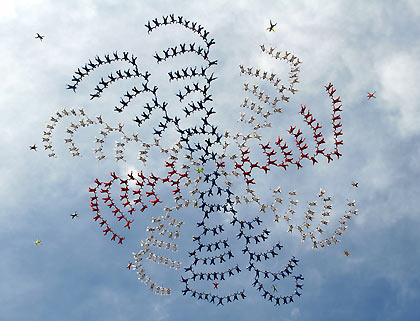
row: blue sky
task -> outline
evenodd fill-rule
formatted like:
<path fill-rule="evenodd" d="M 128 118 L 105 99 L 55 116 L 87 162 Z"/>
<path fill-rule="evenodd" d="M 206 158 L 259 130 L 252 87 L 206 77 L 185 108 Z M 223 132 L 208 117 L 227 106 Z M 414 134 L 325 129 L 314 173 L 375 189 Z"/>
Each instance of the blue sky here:
<path fill-rule="evenodd" d="M 420 240 L 418 236 L 419 213 L 418 202 L 420 111 L 418 106 L 420 6 L 418 1 L 270 1 L 46 1 L 8 1 L 0 3 L 0 67 L 3 75 L 0 90 L 0 140 L 2 148 L 0 197 L 3 206 L 0 212 L 0 303 L 3 320 L 294 320 L 418 320 Z M 182 294 L 181 276 L 189 275 L 182 270 L 192 263 L 189 254 L 196 246 L 192 240 L 202 215 L 201 210 L 190 207 L 172 211 L 171 216 L 183 222 L 176 252 L 159 252 L 182 263 L 180 271 L 170 270 L 147 261 L 144 266 L 150 276 L 172 288 L 171 296 L 155 295 L 137 279 L 138 274 L 125 268 L 149 234 L 145 229 L 153 225 L 150 218 L 165 215 L 164 206 L 175 207 L 169 186 L 159 187 L 158 192 L 164 202 L 135 215 L 131 230 L 118 229 L 126 238 L 121 246 L 102 233 L 90 208 L 88 188 L 95 186 L 95 178 L 105 182 L 113 171 L 122 177 L 133 170 L 163 174 L 165 155 L 152 147 L 146 165 L 137 160 L 138 148 L 132 144 L 125 149 L 125 161 L 116 162 L 113 156 L 115 135 L 103 145 L 107 159 L 98 162 L 92 151 L 97 130 L 86 127 L 73 137 L 83 157 L 74 157 L 65 150 L 66 125 L 58 125 L 51 138 L 57 158 L 50 158 L 42 145 L 42 134 L 50 117 L 63 108 L 83 108 L 92 119 L 99 114 L 112 126 L 123 123 L 127 132 L 138 133 L 143 142 L 153 142 L 153 129 L 161 120 L 158 115 L 139 129 L 131 119 L 142 112 L 146 99 L 141 98 L 122 114 L 112 111 L 127 90 L 140 84 L 131 78 L 115 83 L 97 99 L 89 100 L 90 95 L 100 79 L 116 69 L 106 66 L 86 77 L 75 93 L 66 89 L 75 71 L 96 56 L 126 51 L 136 56 L 139 70 L 151 72 L 150 83 L 159 86 L 159 97 L 168 102 L 171 115 L 181 117 L 184 126 L 195 126 L 199 118 L 184 119 L 182 106 L 175 94 L 190 82 L 168 82 L 168 72 L 187 65 L 200 65 L 202 61 L 190 56 L 157 64 L 152 55 L 184 42 L 200 42 L 199 37 L 178 26 L 161 27 L 148 34 L 146 22 L 172 14 L 200 23 L 215 41 L 210 51 L 211 60 L 217 59 L 218 65 L 211 68 L 217 78 L 208 90 L 214 100 L 208 104 L 216 110 L 211 120 L 222 131 L 250 133 L 250 127 L 240 122 L 241 105 L 249 93 L 243 90 L 243 83 L 253 83 L 256 79 L 240 73 L 239 65 L 268 70 L 287 80 L 288 72 L 286 65 L 261 53 L 260 45 L 290 52 L 301 60 L 297 91 L 287 103 L 281 101 L 282 113 L 271 117 L 272 126 L 258 132 L 273 145 L 280 135 L 292 146 L 293 141 L 287 131 L 292 123 L 302 130 L 307 142 L 312 140 L 310 130 L 298 113 L 301 104 L 306 105 L 324 128 L 327 149 L 333 146 L 331 127 L 331 102 L 323 87 L 331 82 L 342 102 L 343 146 L 339 149 L 343 156 L 329 163 L 324 158 L 314 165 L 306 159 L 303 169 L 274 170 L 256 176 L 255 193 L 264 201 L 272 200 L 272 190 L 280 185 L 285 203 L 279 209 L 279 216 L 287 212 L 288 191 L 298 191 L 295 224 L 302 223 L 308 202 L 314 200 L 322 187 L 332 199 L 331 224 L 324 233 L 331 235 L 346 210 L 346 200 L 355 200 L 359 215 L 353 216 L 337 245 L 313 250 L 310 242 L 301 242 L 298 232 L 287 233 L 288 224 L 274 222 L 274 212 L 260 213 L 264 227 L 271 231 L 265 250 L 279 241 L 284 247 L 275 258 L 261 263 L 261 270 L 282 270 L 292 255 L 300 260 L 295 272 L 304 275 L 302 295 L 289 304 L 277 306 L 265 300 L 252 286 L 254 274 L 246 270 L 248 257 L 240 254 L 244 244 L 235 237 L 239 229 L 230 225 L 228 215 L 212 217 L 212 224 L 223 224 L 234 255 L 233 263 L 244 271 L 215 289 L 211 282 L 197 282 L 197 289 L 223 296 L 244 289 L 248 298 L 220 307 Z M 258 205 L 241 203 L 237 208 L 240 218 L 248 219 L 259 213 Z M 234 195 L 245 196 L 245 183 L 232 178 Z M 293 283 L 286 279 L 274 284 L 286 294 L 294 290 Z M 177 142 L 176 136 L 170 132 L 161 139 L 162 146 L 169 148 Z M 272 98 L 277 93 L 261 80 L 258 84 Z M 183 198 L 193 200 L 190 187 L 182 187 Z M 274 33 L 266 31 L 270 20 L 277 23 Z M 263 154 L 254 153 L 253 159 L 263 162 Z M 105 206 L 102 212 L 117 226 Z M 376 98 L 367 100 L 367 93 L 374 91 Z M 37 32 L 45 36 L 43 41 L 34 38 Z M 253 140 L 250 146 L 256 150 L 259 141 Z M 116 68 L 126 68 L 123 62 L 116 62 Z M 351 186 L 352 180 L 360 183 L 357 188 Z M 39 151 L 28 150 L 35 143 Z M 75 210 L 80 217 L 70 219 Z M 205 272 L 221 270 L 218 266 Z M 33 245 L 38 238 L 42 245 Z"/>

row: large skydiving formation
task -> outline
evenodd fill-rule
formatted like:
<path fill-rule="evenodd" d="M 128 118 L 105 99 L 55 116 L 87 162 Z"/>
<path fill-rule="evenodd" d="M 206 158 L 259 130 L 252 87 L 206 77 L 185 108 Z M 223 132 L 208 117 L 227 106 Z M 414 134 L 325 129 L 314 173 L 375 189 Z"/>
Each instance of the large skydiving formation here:
<path fill-rule="evenodd" d="M 113 110 L 120 115 L 139 97 L 147 97 L 147 102 L 132 121 L 141 128 L 153 128 L 153 139 L 147 143 L 138 132 L 130 133 L 124 128 L 125 123 L 112 124 L 100 115 L 92 117 L 82 108 L 63 109 L 52 116 L 47 123 L 42 140 L 49 157 L 57 157 L 51 139 L 57 123 L 65 120 L 71 124 L 65 129 L 65 143 L 73 157 L 82 156 L 76 141 L 78 132 L 89 126 L 99 127 L 99 133 L 95 140 L 94 153 L 99 162 L 107 157 L 103 149 L 110 136 L 119 138 L 115 143 L 115 161 L 124 161 L 126 147 L 132 143 L 138 150 L 139 170 L 128 173 L 111 172 L 107 178 L 93 178 L 89 192 L 93 219 L 107 237 L 119 244 L 124 242 L 125 234 L 118 232 L 117 225 L 129 231 L 136 215 L 163 202 L 159 187 L 169 185 L 176 206 L 164 206 L 163 215 L 151 218 L 151 225 L 146 228 L 149 237 L 142 241 L 127 268 L 137 273 L 138 279 L 156 294 L 169 295 L 174 292 L 160 281 L 153 278 L 145 263 L 155 263 L 179 271 L 183 294 L 218 305 L 246 299 L 248 288 L 255 288 L 264 299 L 276 305 L 289 304 L 302 295 L 304 277 L 297 270 L 299 259 L 294 256 L 286 258 L 282 267 L 271 271 L 263 269 L 261 263 L 272 260 L 273 270 L 282 255 L 283 246 L 267 227 L 266 220 L 276 223 L 286 222 L 286 232 L 300 232 L 302 242 L 309 239 L 315 249 L 324 248 L 337 243 L 347 228 L 347 221 L 358 214 L 355 201 L 347 201 L 348 208 L 332 234 L 327 236 L 325 230 L 332 214 L 332 198 L 321 188 L 315 199 L 309 202 L 302 222 L 293 224 L 297 217 L 298 191 L 283 192 L 279 186 L 272 191 L 272 202 L 263 201 L 259 193 L 268 189 L 255 177 L 269 174 L 281 177 L 282 172 L 294 167 L 299 169 L 307 165 L 315 166 L 320 158 L 325 157 L 328 163 L 342 156 L 339 149 L 342 144 L 341 101 L 332 83 L 325 86 L 326 95 L 331 100 L 332 124 L 330 131 L 324 131 L 311 110 L 311 106 L 301 105 L 298 111 L 312 134 L 315 147 L 314 154 L 309 154 L 304 135 L 305 129 L 290 125 L 287 131 L 299 151 L 295 156 L 279 129 L 278 138 L 271 142 L 264 137 L 263 129 L 272 127 L 272 115 L 279 115 L 297 89 L 300 59 L 289 52 L 282 53 L 271 46 L 260 45 L 261 53 L 276 62 L 286 64 L 290 70 L 288 81 L 284 82 L 273 72 L 239 64 L 239 73 L 249 81 L 243 84 L 244 97 L 239 120 L 250 129 L 245 133 L 222 131 L 211 119 L 218 112 L 212 105 L 211 85 L 217 78 L 212 70 L 219 62 L 211 57 L 210 50 L 215 43 L 203 26 L 179 16 L 171 15 L 151 20 L 146 25 L 148 35 L 161 28 L 181 28 L 201 38 L 201 42 L 181 43 L 162 51 L 151 53 L 158 64 L 168 64 L 175 56 L 194 55 L 201 60 L 201 64 L 167 72 L 170 84 L 182 84 L 175 96 L 182 109 L 164 101 L 157 85 L 151 83 L 151 72 L 139 69 L 137 57 L 128 52 L 107 54 L 94 57 L 76 71 L 67 88 L 75 92 L 88 74 L 106 65 L 125 63 L 128 68 L 115 70 L 101 79 L 90 95 L 91 100 L 97 99 L 117 81 L 134 78 L 139 84 L 127 90 Z M 189 262 L 181 263 L 169 257 L 172 253 L 180 250 L 183 245 L 177 243 L 184 224 L 177 213 L 188 207 L 194 207 L 202 213 L 188 219 L 196 221 L 196 231 L 191 235 L 195 247 L 188 251 Z M 149 151 L 155 147 L 168 158 L 161 166 L 166 175 L 158 175 L 153 172 L 157 165 L 147 166 Z M 238 280 L 244 270 L 253 274 L 253 280 L 249 285 L 242 281 L 230 283 L 231 292 L 222 294 L 223 285 L 231 278 Z M 331 134 L 335 145 L 330 151 L 323 147 L 326 137 Z M 282 282 L 291 282 L 293 289 L 282 294 Z M 245 214 L 240 206 L 253 206 L 259 210 Z M 277 96 L 271 97 L 262 90 L 263 86 L 272 88 Z M 315 225 L 318 202 L 321 206 L 320 223 Z M 241 242 L 241 251 L 234 250 L 231 242 Z M 152 123 L 154 113 L 163 115 L 158 123 Z M 164 138 L 173 144 L 168 148 L 161 143 Z M 169 129 L 175 129 L 177 137 L 168 134 Z M 119 198 L 113 197 L 112 188 L 118 192 Z M 190 119 L 198 119 L 198 123 L 191 125 Z M 182 110 L 183 115 L 177 116 L 176 110 Z M 227 217 L 232 227 L 225 226 Z M 194 100 L 187 100 L 192 96 L 201 98 Z M 237 283 L 245 286 L 237 289 Z"/>

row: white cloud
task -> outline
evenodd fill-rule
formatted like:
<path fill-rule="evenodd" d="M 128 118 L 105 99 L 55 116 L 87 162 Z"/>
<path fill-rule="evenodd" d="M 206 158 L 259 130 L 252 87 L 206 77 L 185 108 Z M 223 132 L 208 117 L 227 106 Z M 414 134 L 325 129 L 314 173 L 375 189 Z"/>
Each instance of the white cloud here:
<path fill-rule="evenodd" d="M 291 316 L 293 319 L 298 318 L 301 314 L 300 309 L 298 308 L 293 308 L 291 312 Z"/>
<path fill-rule="evenodd" d="M 420 69 L 420 61 L 418 58 L 419 53 L 414 51 L 411 53 L 398 51 L 383 59 L 378 65 L 378 74 L 381 87 L 377 94 L 380 98 L 377 103 L 379 108 L 378 113 L 382 110 L 386 111 L 390 124 L 398 129 L 399 134 L 405 137 L 420 133 L 420 108 L 419 104 L 420 98 L 420 91 L 416 89 L 420 81 L 420 76 L 418 72 Z"/>

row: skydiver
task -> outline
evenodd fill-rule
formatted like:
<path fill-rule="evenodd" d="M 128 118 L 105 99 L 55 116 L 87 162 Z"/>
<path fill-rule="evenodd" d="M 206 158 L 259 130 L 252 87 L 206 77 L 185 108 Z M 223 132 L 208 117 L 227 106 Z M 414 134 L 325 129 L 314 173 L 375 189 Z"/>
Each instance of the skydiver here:
<path fill-rule="evenodd" d="M 92 68 L 93 69 L 97 67 L 98 66 L 89 59 L 88 66 Z"/>
<path fill-rule="evenodd" d="M 79 217 L 77 213 L 77 211 L 76 211 L 71 214 L 70 215 L 72 218 L 73 220 L 75 217 Z"/>
<path fill-rule="evenodd" d="M 29 145 L 30 150 L 32 150 L 37 151 L 37 147 L 35 143 L 34 145 L 30 146 Z"/>
<path fill-rule="evenodd" d="M 129 62 L 133 65 L 137 65 L 136 64 L 137 57 L 133 57 L 135 56 L 133 54 L 130 60 L 129 58 Z"/>
<path fill-rule="evenodd" d="M 123 107 L 127 107 L 129 102 L 130 101 L 126 101 L 121 97 L 120 103 L 122 106 Z"/>
<path fill-rule="evenodd" d="M 274 31 L 274 27 L 278 24 L 276 22 L 274 25 L 270 19 L 270 26 L 266 29 L 270 32 Z"/>
<path fill-rule="evenodd" d="M 210 78 L 207 79 L 207 83 L 210 84 L 212 81 L 217 79 L 217 77 L 214 77 L 214 73 L 212 73 L 210 77 Z"/>
<path fill-rule="evenodd" d="M 336 89 L 330 88 L 332 89 L 328 91 L 330 92 L 328 92 L 330 97 L 333 97 L 333 95 L 336 91 Z"/>
<path fill-rule="evenodd" d="M 109 78 L 111 82 L 113 82 L 117 79 L 113 76 L 112 72 L 109 76 L 108 74 L 108 78 Z"/>
<path fill-rule="evenodd" d="M 213 60 L 215 61 L 209 61 L 209 67 L 213 65 L 217 65 L 217 60 Z"/>
<path fill-rule="evenodd" d="M 38 239 L 33 243 L 36 245 L 41 245 L 41 241 Z"/>
<path fill-rule="evenodd" d="M 335 107 L 334 106 L 333 113 L 336 113 L 340 111 L 344 111 L 340 108 L 344 106 L 343 105 L 339 105 L 341 106 Z"/>
<path fill-rule="evenodd" d="M 41 42 L 45 36 L 42 36 L 38 33 L 37 33 L 35 38 L 38 39 L 40 39 Z"/>
<path fill-rule="evenodd" d="M 102 61 L 98 55 L 95 57 L 95 59 L 99 65 L 103 64 L 105 62 L 103 61 Z"/>
<path fill-rule="evenodd" d="M 148 33 L 149 33 L 153 30 L 153 26 L 152 28 L 151 24 L 149 20 L 148 23 L 145 25 L 148 29 Z"/>
<path fill-rule="evenodd" d="M 282 59 L 287 60 L 289 55 L 292 53 L 288 53 L 286 50 L 284 57 L 283 55 Z"/>
<path fill-rule="evenodd" d="M 294 255 L 290 260 L 290 261 L 296 265 L 298 265 L 296 264 L 300 261 L 296 259 L 295 259 Z"/>
<path fill-rule="evenodd" d="M 373 93 L 369 93 L 369 91 L 367 97 L 369 101 L 371 98 L 375 98 L 377 97 L 373 95 L 377 92 L 375 90 Z"/>
<path fill-rule="evenodd" d="M 331 83 L 331 81 L 327 86 L 323 86 L 325 87 L 327 91 L 331 91 L 330 90 L 333 86 Z"/>
<path fill-rule="evenodd" d="M 350 206 L 355 206 L 355 201 L 349 201 L 349 199 L 347 205 Z"/>
<path fill-rule="evenodd" d="M 341 102 L 341 101 L 340 97 L 341 99 L 340 95 L 337 99 L 332 99 L 332 103 L 335 104 Z"/>
<path fill-rule="evenodd" d="M 358 187 L 358 182 L 354 182 L 353 180 L 352 185 L 354 187 Z"/>
<path fill-rule="evenodd" d="M 126 61 L 130 61 L 130 58 L 128 56 L 129 53 L 127 52 L 123 52 L 123 56 L 122 59 Z"/>
<path fill-rule="evenodd" d="M 265 299 L 267 299 L 267 295 L 269 295 L 269 292 L 265 290 L 264 289 L 264 294 L 262 294 L 262 297 Z M 262 285 L 260 285 L 258 289 L 258 290 L 262 289 Z"/>
<path fill-rule="evenodd" d="M 121 70 L 117 70 L 116 73 L 119 78 L 119 79 L 123 79 L 124 77 L 122 74 Z"/>
<path fill-rule="evenodd" d="M 215 42 L 214 39 L 212 39 L 206 43 L 208 48 L 212 45 L 216 43 Z"/>
<path fill-rule="evenodd" d="M 181 100 L 185 97 L 183 96 L 181 91 L 180 90 L 178 94 L 176 94 L 177 98 L 178 96 L 181 103 L 183 101 Z"/>

